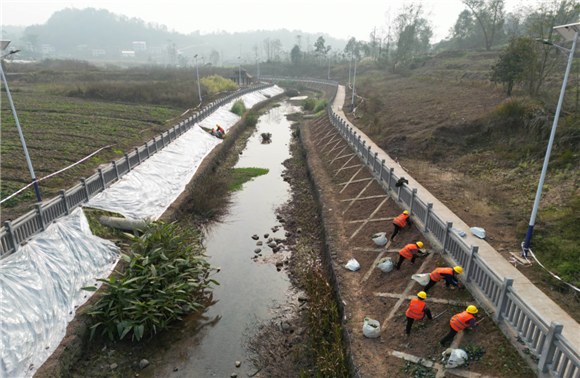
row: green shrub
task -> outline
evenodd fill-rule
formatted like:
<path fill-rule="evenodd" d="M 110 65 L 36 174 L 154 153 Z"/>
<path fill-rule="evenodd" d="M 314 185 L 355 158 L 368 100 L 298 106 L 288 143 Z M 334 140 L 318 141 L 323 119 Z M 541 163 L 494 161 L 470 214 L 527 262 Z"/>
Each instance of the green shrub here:
<path fill-rule="evenodd" d="M 299 92 L 295 89 L 291 88 L 285 91 L 285 95 L 289 97 L 294 97 L 299 96 Z"/>
<path fill-rule="evenodd" d="M 246 116 L 245 123 L 248 126 L 252 127 L 256 126 L 256 125 L 258 121 L 258 116 L 255 110 L 251 109 Z"/>
<path fill-rule="evenodd" d="M 98 279 L 107 287 L 102 296 L 94 305 L 87 307 L 86 312 L 99 320 L 91 329 L 91 340 L 97 328 L 103 327 L 102 335 L 107 333 L 110 339 L 114 340 L 116 336 L 121 339 L 131 333 L 138 340 L 146 335 L 166 329 L 173 320 L 182 320 L 181 316 L 202 306 L 199 302 L 203 297 L 210 282 L 218 284 L 215 280 L 209 278 L 209 274 L 213 269 L 205 259 L 204 250 L 202 244 L 203 232 L 177 223 L 168 224 L 162 221 L 151 223 L 145 233 L 140 237 L 133 237 L 132 252 L 128 255 L 122 255 L 122 259 L 130 265 L 121 273 L 111 275 L 110 279 Z M 87 287 L 83 290 L 96 291 L 96 287 Z"/>
<path fill-rule="evenodd" d="M 246 112 L 246 108 L 244 102 L 241 100 L 239 100 L 235 102 L 231 109 L 231 113 L 232 112 L 240 116 L 241 116 Z"/>
<path fill-rule="evenodd" d="M 313 110 L 317 113 L 321 111 L 326 108 L 327 104 L 328 106 L 328 102 L 326 99 L 322 99 L 317 102 Z"/>
<path fill-rule="evenodd" d="M 201 88 L 202 86 L 210 96 L 219 92 L 237 90 L 238 86 L 233 81 L 218 75 L 214 75 L 206 77 L 200 79 Z"/>
<path fill-rule="evenodd" d="M 271 142 L 271 133 L 262 133 L 261 135 L 262 139 L 262 143 L 267 143 Z"/>
<path fill-rule="evenodd" d="M 307 98 L 303 100 L 302 100 L 301 104 L 304 110 L 309 111 L 313 110 L 316 104 L 316 100 L 315 100 L 311 98 Z"/>

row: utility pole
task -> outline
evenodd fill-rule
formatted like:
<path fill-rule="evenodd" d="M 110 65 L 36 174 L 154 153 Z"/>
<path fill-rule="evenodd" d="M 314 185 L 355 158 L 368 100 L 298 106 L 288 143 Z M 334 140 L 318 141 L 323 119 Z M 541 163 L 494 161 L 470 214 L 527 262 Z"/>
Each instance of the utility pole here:
<path fill-rule="evenodd" d="M 351 114 L 354 110 L 354 98 L 355 94 L 356 78 L 356 71 L 357 61 L 355 57 L 354 74 L 353 84 L 352 93 L 351 111 Z"/>
<path fill-rule="evenodd" d="M 239 63 L 239 87 L 241 90 L 241 57 L 242 56 L 238 57 Z"/>
<path fill-rule="evenodd" d="M 8 85 L 2 66 L 0 61 L 0 70 L 1 76 L 5 86 L 6 91 L 12 110 L 19 135 L 23 148 L 28 166 L 31 176 L 32 181 L 36 194 L 38 203 L 42 201 L 38 185 L 28 151 L 26 145 L 17 114 L 15 108 Z M 16 50 L 2 56 L 3 59 L 6 56 L 17 53 L 20 50 Z M 4 50 L 8 45 L 9 41 L 3 46 Z"/>
<path fill-rule="evenodd" d="M 349 62 L 349 77 L 348 84 L 350 88 L 351 80 L 351 69 L 352 63 L 353 53 L 351 50 L 351 58 Z"/>
<path fill-rule="evenodd" d="M 197 58 L 198 54 L 195 54 L 194 59 L 195 57 L 196 63 L 197 82 L 198 86 L 199 103 L 199 107 L 201 110 L 202 100 L 200 86 L 199 72 L 198 67 L 198 62 Z"/>

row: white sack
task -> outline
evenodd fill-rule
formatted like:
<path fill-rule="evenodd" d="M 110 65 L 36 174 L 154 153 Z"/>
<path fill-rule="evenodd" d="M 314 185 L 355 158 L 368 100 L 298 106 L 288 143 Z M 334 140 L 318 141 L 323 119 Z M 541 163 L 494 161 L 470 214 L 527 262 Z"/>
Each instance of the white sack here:
<path fill-rule="evenodd" d="M 352 271 L 355 271 L 359 269 L 360 268 L 360 264 L 358 263 L 356 259 L 353 258 L 349 260 L 345 266 L 348 269 Z"/>
<path fill-rule="evenodd" d="M 71 215 L 60 219 L 49 225 L 46 231 L 37 235 L 24 246 L 20 246 L 16 252 L 0 261 L 0 320 L 1 324 L 0 363 L 0 377 L 30 377 L 56 349 L 66 333 L 67 324 L 74 318 L 76 309 L 88 300 L 93 293 L 80 290 L 83 286 L 93 286 L 98 278 L 109 277 L 119 257 L 119 249 L 111 242 L 92 235 L 82 209 L 76 208 Z"/>
<path fill-rule="evenodd" d="M 449 359 L 447 363 L 446 368 L 455 368 L 461 366 L 467 361 L 468 357 L 467 353 L 464 350 L 460 349 L 453 349 L 450 355 Z"/>
<path fill-rule="evenodd" d="M 486 232 L 483 228 L 477 227 L 474 227 L 470 228 L 470 230 L 475 236 L 481 239 L 484 239 L 486 236 Z"/>
<path fill-rule="evenodd" d="M 380 335 L 380 323 L 377 321 L 369 318 L 365 318 L 364 320 L 363 331 L 363 335 L 368 338 L 378 338 Z"/>
<path fill-rule="evenodd" d="M 412 279 L 414 280 L 423 286 L 425 286 L 429 283 L 430 279 L 430 274 L 426 273 L 428 274 L 416 274 L 412 275 Z"/>
<path fill-rule="evenodd" d="M 382 272 L 387 273 L 391 272 L 393 269 L 393 265 L 392 261 L 390 257 L 385 257 L 378 261 L 377 266 Z"/>
<path fill-rule="evenodd" d="M 382 233 L 378 233 L 371 236 L 371 240 L 373 240 L 377 246 L 384 246 L 388 243 L 388 239 L 385 237 L 386 233 L 384 232 L 380 232 Z"/>

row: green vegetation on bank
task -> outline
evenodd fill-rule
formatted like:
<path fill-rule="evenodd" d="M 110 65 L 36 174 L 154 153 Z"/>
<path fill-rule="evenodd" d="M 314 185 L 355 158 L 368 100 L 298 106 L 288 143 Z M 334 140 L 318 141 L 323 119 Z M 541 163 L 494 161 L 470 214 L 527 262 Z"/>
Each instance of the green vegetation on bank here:
<path fill-rule="evenodd" d="M 238 89 L 238 86 L 233 81 L 218 75 L 210 75 L 212 76 L 205 77 L 200 80 L 201 85 L 207 90 L 208 94 L 212 95 L 219 92 L 228 91 L 234 91 Z"/>
<path fill-rule="evenodd" d="M 145 336 L 167 329 L 170 324 L 200 307 L 207 290 L 211 289 L 209 284 L 219 284 L 209 276 L 213 269 L 205 259 L 204 248 L 202 244 L 203 232 L 179 223 L 168 224 L 161 221 L 153 222 L 142 236 L 130 238 L 133 243 L 129 255 L 122 254 L 122 260 L 128 265 L 121 271 L 111 275 L 109 279 L 99 279 L 106 287 L 99 300 L 84 311 L 97 319 L 97 323 L 91 327 L 91 339 L 99 328 L 112 340 L 130 335 L 139 341 Z M 84 290 L 96 291 L 96 287 L 85 287 Z"/>
<path fill-rule="evenodd" d="M 246 108 L 244 102 L 241 100 L 237 100 L 233 105 L 231 109 L 231 112 L 241 117 L 246 111 Z"/>
<path fill-rule="evenodd" d="M 253 181 L 253 178 L 258 177 L 262 175 L 266 175 L 269 171 L 269 169 L 250 167 L 252 168 L 234 168 L 230 170 L 229 185 L 229 190 L 233 192 L 242 190 L 242 185 L 249 181 Z"/>

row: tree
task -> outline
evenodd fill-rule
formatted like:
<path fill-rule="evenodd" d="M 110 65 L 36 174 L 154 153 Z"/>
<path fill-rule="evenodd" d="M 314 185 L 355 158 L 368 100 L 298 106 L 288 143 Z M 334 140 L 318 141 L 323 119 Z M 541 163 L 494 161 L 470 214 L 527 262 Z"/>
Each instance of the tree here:
<path fill-rule="evenodd" d="M 271 59 L 274 61 L 278 61 L 279 62 L 281 60 L 280 55 L 282 51 L 282 44 L 280 40 L 281 39 L 273 39 L 271 43 L 271 51 L 272 55 Z"/>
<path fill-rule="evenodd" d="M 505 21 L 504 0 L 461 0 L 470 10 L 478 22 L 483 33 L 485 41 L 486 50 L 489 51 L 493 45 L 494 39 L 502 29 Z"/>
<path fill-rule="evenodd" d="M 36 51 L 37 45 L 38 47 L 39 36 L 36 34 L 26 34 L 20 39 L 23 41 L 28 44 L 33 52 Z"/>
<path fill-rule="evenodd" d="M 503 50 L 498 59 L 498 62 L 493 66 L 490 81 L 503 84 L 505 90 L 508 96 L 511 95 L 514 85 L 522 83 L 532 75 L 536 68 L 536 63 L 538 54 L 535 48 L 536 42 L 528 37 L 511 37 L 508 47 Z"/>
<path fill-rule="evenodd" d="M 325 54 L 329 51 L 331 50 L 331 46 L 325 46 L 325 40 L 321 35 L 317 40 L 314 45 L 315 49 L 315 52 L 323 54 Z"/>
<path fill-rule="evenodd" d="M 470 11 L 469 10 L 465 10 L 460 13 L 454 27 L 450 30 L 451 32 L 452 42 L 457 49 L 473 48 L 483 41 L 482 33 L 478 33 L 478 26 Z"/>
<path fill-rule="evenodd" d="M 171 65 L 175 65 L 177 62 L 177 49 L 176 44 L 171 42 L 171 40 L 168 40 L 168 44 L 167 49 L 168 57 L 171 64 Z"/>
<path fill-rule="evenodd" d="M 214 49 L 213 48 L 209 55 L 209 61 L 212 65 L 213 66 L 217 66 L 219 62 L 220 56 L 220 54 Z"/>
<path fill-rule="evenodd" d="M 300 61 L 302 53 L 298 44 L 296 44 L 292 49 L 290 54 L 292 63 L 296 64 Z"/>
<path fill-rule="evenodd" d="M 266 38 L 263 42 L 263 48 L 266 54 L 266 58 L 267 62 L 271 62 L 272 58 L 272 51 L 271 42 L 270 38 Z"/>
<path fill-rule="evenodd" d="M 177 55 L 177 61 L 180 67 L 186 67 L 188 64 L 189 58 L 182 55 L 183 54 L 178 54 L 180 55 Z"/>
<path fill-rule="evenodd" d="M 395 25 L 397 36 L 397 49 L 396 54 L 397 62 L 405 66 L 409 66 L 416 56 L 427 52 L 430 47 L 430 39 L 433 34 L 432 28 L 427 20 L 423 16 L 424 13 L 422 4 L 415 4 L 411 3 L 403 5 L 400 13 L 396 18 Z"/>

